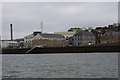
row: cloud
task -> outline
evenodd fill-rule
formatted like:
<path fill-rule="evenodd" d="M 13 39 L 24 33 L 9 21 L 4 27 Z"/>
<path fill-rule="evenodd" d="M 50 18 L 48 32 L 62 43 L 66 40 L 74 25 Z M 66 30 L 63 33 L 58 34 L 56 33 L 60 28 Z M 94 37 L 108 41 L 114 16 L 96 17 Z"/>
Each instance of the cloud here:
<path fill-rule="evenodd" d="M 5 38 L 9 38 L 6 36 L 9 36 L 9 24 L 12 23 L 14 28 L 14 34 L 15 38 L 23 37 L 31 33 L 35 30 L 40 30 L 40 22 L 43 21 L 44 25 L 44 32 L 52 32 L 63 31 L 67 31 L 69 28 L 78 26 L 81 27 L 91 27 L 102 26 L 114 23 L 115 22 L 117 22 L 117 17 L 118 12 L 117 9 L 118 7 L 117 2 L 6 2 L 2 6 L 3 11 L 1 12 L 3 13 L 2 17 L 3 25 L 2 24 L 3 30 L 3 37 Z M 5 33 L 7 34 L 4 34 Z"/>

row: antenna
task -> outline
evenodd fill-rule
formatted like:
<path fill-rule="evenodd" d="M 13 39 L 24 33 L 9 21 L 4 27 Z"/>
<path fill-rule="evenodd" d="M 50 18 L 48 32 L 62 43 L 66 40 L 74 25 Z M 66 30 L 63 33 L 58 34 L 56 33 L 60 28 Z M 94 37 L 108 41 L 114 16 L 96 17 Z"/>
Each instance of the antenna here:
<path fill-rule="evenodd" d="M 43 31 L 43 22 L 41 20 L 41 34 Z"/>

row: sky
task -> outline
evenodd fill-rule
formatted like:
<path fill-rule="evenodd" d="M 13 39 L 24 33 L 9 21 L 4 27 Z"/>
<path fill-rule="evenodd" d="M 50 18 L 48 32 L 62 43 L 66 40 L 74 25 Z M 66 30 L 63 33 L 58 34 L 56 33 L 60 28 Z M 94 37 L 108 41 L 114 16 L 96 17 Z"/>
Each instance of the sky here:
<path fill-rule="evenodd" d="M 43 32 L 47 32 L 45 33 L 52 32 L 59 32 L 66 31 L 70 28 L 78 27 L 83 28 L 93 27 L 94 28 L 98 26 L 106 26 L 110 24 L 118 22 L 118 3 L 116 2 L 3 2 L 2 5 L 2 39 L 10 39 L 10 29 L 9 25 L 12 24 L 13 24 L 14 35 L 14 39 L 17 38 L 22 38 L 25 36 L 30 34 L 34 31 L 41 31 L 40 23 L 43 22 Z"/>

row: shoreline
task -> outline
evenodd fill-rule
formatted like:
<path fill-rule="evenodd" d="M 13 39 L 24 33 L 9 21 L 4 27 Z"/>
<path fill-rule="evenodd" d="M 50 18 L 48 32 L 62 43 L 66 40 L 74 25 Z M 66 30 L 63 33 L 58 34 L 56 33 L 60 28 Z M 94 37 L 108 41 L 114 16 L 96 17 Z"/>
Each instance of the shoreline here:
<path fill-rule="evenodd" d="M 45 54 L 45 53 L 49 54 L 54 53 L 52 54 L 57 53 L 62 53 L 60 54 L 65 53 L 86 53 L 101 52 L 101 53 L 108 52 L 120 52 L 120 46 L 119 45 L 117 46 L 88 46 L 74 47 L 53 47 L 49 48 L 51 47 L 47 48 L 38 48 L 38 47 L 28 53 L 25 53 L 31 49 L 31 48 L 17 49 L 2 49 L 2 54 Z"/>

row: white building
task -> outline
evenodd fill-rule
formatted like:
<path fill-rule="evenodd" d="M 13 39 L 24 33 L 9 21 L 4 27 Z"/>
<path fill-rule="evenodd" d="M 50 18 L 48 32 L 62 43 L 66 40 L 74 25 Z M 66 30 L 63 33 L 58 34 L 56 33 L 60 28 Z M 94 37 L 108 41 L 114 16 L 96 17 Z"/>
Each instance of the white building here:
<path fill-rule="evenodd" d="M 35 36 L 33 35 L 35 34 L 31 34 L 24 37 L 24 44 L 26 48 L 32 47 L 32 41 Z"/>
<path fill-rule="evenodd" d="M 0 40 L 0 47 L 3 48 L 12 47 L 13 48 L 18 46 L 18 42 L 17 41 L 5 40 Z"/>

